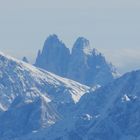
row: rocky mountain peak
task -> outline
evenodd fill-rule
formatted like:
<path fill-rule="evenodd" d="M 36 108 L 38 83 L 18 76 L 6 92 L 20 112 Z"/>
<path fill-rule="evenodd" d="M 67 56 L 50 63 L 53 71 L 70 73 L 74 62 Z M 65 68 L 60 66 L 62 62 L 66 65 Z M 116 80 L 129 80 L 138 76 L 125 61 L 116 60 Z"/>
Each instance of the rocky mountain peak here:
<path fill-rule="evenodd" d="M 87 39 L 83 37 L 79 37 L 74 44 L 73 49 L 77 49 L 82 50 L 85 48 L 90 48 L 90 43 L 88 39 L 87 41 Z"/>
<path fill-rule="evenodd" d="M 77 81 L 88 86 L 103 85 L 104 85 L 111 81 L 115 78 L 114 75 L 114 68 L 108 63 L 103 55 L 91 46 L 89 40 L 83 37 L 79 37 L 74 44 L 72 50 L 71 54 L 70 51 L 60 39 L 55 35 L 52 35 L 48 37 L 49 38 L 45 41 L 44 46 L 42 52 L 39 52 L 36 61 L 35 66 L 42 68 L 58 75 Z"/>
<path fill-rule="evenodd" d="M 22 59 L 22 61 L 27 62 L 25 63 L 29 63 L 28 59 L 26 59 L 28 58 L 24 56 Z"/>
<path fill-rule="evenodd" d="M 60 41 L 58 37 L 55 35 L 50 35 L 46 40 L 44 44 L 43 50 L 38 52 L 38 54 L 35 65 L 36 66 L 44 69 L 59 75 L 62 76 L 66 75 L 66 73 L 69 61 L 70 56 L 70 52 L 69 50 L 62 41 Z"/>

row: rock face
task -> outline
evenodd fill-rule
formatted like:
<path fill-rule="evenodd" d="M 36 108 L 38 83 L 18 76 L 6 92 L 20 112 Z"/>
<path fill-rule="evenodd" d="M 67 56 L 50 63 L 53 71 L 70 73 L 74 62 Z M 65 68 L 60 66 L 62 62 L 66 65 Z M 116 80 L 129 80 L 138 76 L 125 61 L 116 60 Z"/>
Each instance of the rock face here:
<path fill-rule="evenodd" d="M 116 72 L 114 68 L 113 70 L 113 66 L 106 61 L 104 56 L 95 49 L 91 47 L 89 42 L 87 39 L 83 38 L 78 38 L 76 41 L 72 50 L 71 58 L 69 66 L 69 70 L 67 74 L 68 78 L 72 79 L 81 83 L 89 86 L 98 85 L 104 85 L 110 82 L 114 79 L 114 75 L 116 75 Z"/>
<path fill-rule="evenodd" d="M 68 48 L 66 48 L 65 44 L 64 44 L 60 41 L 56 35 L 52 35 L 48 37 L 44 44 L 43 50 L 38 52 L 38 54 L 35 65 L 38 67 L 42 68 L 46 70 L 54 73 L 61 76 L 65 77 L 66 75 L 67 70 L 70 56 L 70 52 Z"/>
<path fill-rule="evenodd" d="M 65 119 L 60 123 L 53 127 L 53 131 L 46 131 L 46 135 L 49 140 L 54 140 L 58 139 L 63 140 L 69 140 L 73 139 L 80 140 L 135 140 L 139 140 L 140 138 L 140 101 L 140 71 L 135 71 L 126 74 L 112 83 L 95 91 L 96 92 L 90 92 L 86 94 L 82 97 L 80 101 L 77 105 L 76 112 L 69 117 Z M 59 130 L 59 132 L 56 131 Z M 42 139 L 37 139 L 40 140 Z"/>
<path fill-rule="evenodd" d="M 54 124 L 54 123 L 60 119 L 60 118 L 57 112 L 55 112 L 54 108 L 49 105 L 49 101 L 45 96 L 35 97 L 37 98 L 33 101 L 25 100 L 25 98 L 21 96 L 19 96 L 15 98 L 15 99 L 8 110 L 4 112 L 0 115 L 0 122 L 1 128 L 0 133 L 1 139 L 12 139 L 15 137 L 23 136 L 24 135 L 30 133 L 36 132 L 40 129 L 43 128 L 47 128 Z"/>
<path fill-rule="evenodd" d="M 23 57 L 22 60 L 23 61 L 27 63 L 29 63 L 28 59 L 25 57 Z"/>
<path fill-rule="evenodd" d="M 89 41 L 86 39 L 82 37 L 78 38 L 74 44 L 73 49 L 72 47 L 72 52 L 70 53 L 69 49 L 60 41 L 56 35 L 53 35 L 48 38 L 45 43 L 42 52 L 40 51 L 39 50 L 38 55 L 36 61 L 35 66 L 45 69 L 58 75 L 77 81 L 81 83 L 93 87 L 91 86 L 100 85 L 105 85 L 113 80 L 117 75 L 116 69 L 110 64 L 106 61 L 105 57 L 95 49 L 91 47 Z"/>

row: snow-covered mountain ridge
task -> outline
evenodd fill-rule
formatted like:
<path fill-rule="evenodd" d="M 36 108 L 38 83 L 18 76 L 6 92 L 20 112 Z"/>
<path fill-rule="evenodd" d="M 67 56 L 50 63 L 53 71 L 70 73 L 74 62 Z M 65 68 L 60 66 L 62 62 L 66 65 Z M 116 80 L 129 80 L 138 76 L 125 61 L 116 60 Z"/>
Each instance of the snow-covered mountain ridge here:
<path fill-rule="evenodd" d="M 40 70 L 29 64 L 23 62 L 19 60 L 13 58 L 2 53 L 0 53 L 0 89 L 1 95 L 0 102 L 3 103 L 3 107 L 5 107 L 12 102 L 14 98 L 18 95 L 24 95 L 28 96 L 32 98 L 37 94 L 43 94 L 45 95 L 52 100 L 55 98 L 55 94 L 59 97 L 55 100 L 58 100 L 64 102 L 72 102 L 77 103 L 80 98 L 89 88 L 74 81 L 57 76 L 49 72 L 40 69 Z"/>
<path fill-rule="evenodd" d="M 22 61 L 15 59 L 0 52 L 0 111 L 0 136 L 3 140 L 8 139 L 13 139 L 16 137 L 24 135 L 42 128 L 48 128 L 59 120 L 63 118 L 66 113 L 70 111 L 68 110 L 77 103 L 80 99 L 89 89 L 89 87 L 83 85 L 76 82 L 56 75 L 41 69 L 35 67 Z"/>

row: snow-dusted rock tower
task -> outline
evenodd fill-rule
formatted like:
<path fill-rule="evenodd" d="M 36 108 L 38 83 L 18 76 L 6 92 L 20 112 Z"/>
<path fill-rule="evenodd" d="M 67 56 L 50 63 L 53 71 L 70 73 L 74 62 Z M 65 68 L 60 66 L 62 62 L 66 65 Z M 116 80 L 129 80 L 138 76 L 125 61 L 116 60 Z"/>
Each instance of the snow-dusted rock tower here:
<path fill-rule="evenodd" d="M 56 35 L 52 35 L 48 37 L 48 38 L 45 42 L 44 46 L 42 51 L 39 50 L 38 55 L 36 59 L 35 66 L 39 67 L 54 73 L 61 76 L 66 77 L 79 82 L 86 85 L 90 86 L 99 85 L 105 85 L 113 80 L 117 75 L 116 69 L 109 63 L 106 60 L 104 56 L 95 49 L 94 48 L 90 46 L 90 42 L 86 39 L 82 37 L 79 37 L 74 44 L 71 54 L 70 51 L 62 41 L 60 41 Z"/>

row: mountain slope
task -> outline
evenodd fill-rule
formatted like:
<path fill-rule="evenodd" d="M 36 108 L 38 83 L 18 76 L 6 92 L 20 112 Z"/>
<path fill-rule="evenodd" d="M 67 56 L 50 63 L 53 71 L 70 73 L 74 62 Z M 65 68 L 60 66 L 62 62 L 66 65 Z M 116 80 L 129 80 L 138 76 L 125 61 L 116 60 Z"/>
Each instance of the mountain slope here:
<path fill-rule="evenodd" d="M 78 107 L 79 109 L 78 114 L 88 114 L 93 118 L 85 123 L 85 122 L 84 118 L 80 123 L 79 119 L 75 124 L 75 127 L 73 131 L 77 131 L 74 133 L 83 138 L 81 139 L 88 140 L 98 140 L 96 139 L 103 140 L 107 140 L 105 139 L 112 140 L 130 140 L 134 139 L 138 140 L 140 137 L 140 133 L 139 135 L 140 129 L 140 118 L 139 120 L 140 112 L 139 108 L 140 106 L 140 71 L 136 71 L 129 73 L 118 79 L 111 84 L 98 90 L 93 93 L 90 93 L 84 96 L 79 103 Z M 84 135 L 78 130 L 83 130 L 81 129 L 86 130 L 84 134 Z"/>
<path fill-rule="evenodd" d="M 55 124 L 58 120 L 63 118 L 66 115 L 71 113 L 71 110 L 80 99 L 89 89 L 89 87 L 85 86 L 74 81 L 57 76 L 51 73 L 37 68 L 31 65 L 15 59 L 0 52 L 0 110 L 0 136 L 3 140 L 14 139 L 17 137 L 30 133 L 33 133 L 39 130 L 44 128 L 48 129 L 50 126 Z"/>
<path fill-rule="evenodd" d="M 1 108 L 8 108 L 8 107 L 12 102 L 16 96 L 23 95 L 27 98 L 32 99 L 37 96 L 41 94 L 45 95 L 53 101 L 55 102 L 62 103 L 60 102 L 69 103 L 77 103 L 82 95 L 89 89 L 88 87 L 68 79 L 62 78 L 51 73 L 46 71 L 40 70 L 31 65 L 15 59 L 11 57 L 7 56 L 2 53 L 0 53 L 0 98 Z"/>
<path fill-rule="evenodd" d="M 112 83 L 95 91 L 96 92 L 90 92 L 86 94 L 82 97 L 80 101 L 77 105 L 76 112 L 69 117 L 59 122 L 47 131 L 45 130 L 35 134 L 36 135 L 31 135 L 27 137 L 27 140 L 42 140 L 44 137 L 44 140 L 69 140 L 73 139 L 80 140 L 133 140 L 139 140 L 140 138 L 140 101 L 140 71 L 135 71 L 126 74 Z"/>
<path fill-rule="evenodd" d="M 24 99 L 24 97 L 19 96 L 15 98 L 15 99 L 8 110 L 4 112 L 0 115 L 0 135 L 1 139 L 5 140 L 8 139 L 13 139 L 16 137 L 23 136 L 23 135 L 31 133 L 36 132 L 40 129 L 44 128 L 48 128 L 52 125 L 56 123 L 60 118 L 59 114 L 55 111 L 54 107 L 53 107 L 49 104 L 50 100 L 49 100 L 44 96 L 36 97 L 34 101 L 28 100 L 28 101 Z"/>
<path fill-rule="evenodd" d="M 38 52 L 38 55 L 36 59 L 35 66 L 42 68 L 56 74 L 76 81 L 88 86 L 103 85 L 105 85 L 110 82 L 115 78 L 119 75 L 118 74 L 116 70 L 112 65 L 108 63 L 103 55 L 90 46 L 90 44 L 88 40 L 82 37 L 79 37 L 74 44 L 73 49 L 72 47 L 72 51 L 70 54 L 70 50 L 60 41 L 56 35 L 52 35 L 48 37 L 48 38 L 45 42 L 43 49 L 43 50 Z"/>

